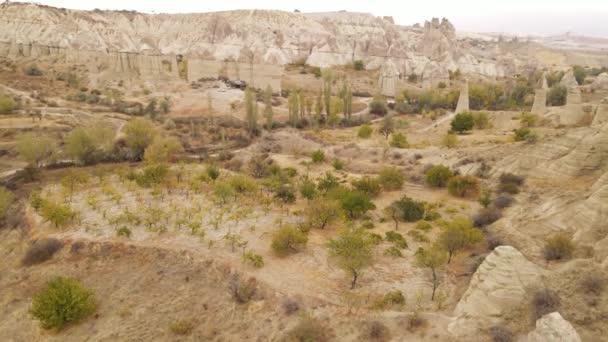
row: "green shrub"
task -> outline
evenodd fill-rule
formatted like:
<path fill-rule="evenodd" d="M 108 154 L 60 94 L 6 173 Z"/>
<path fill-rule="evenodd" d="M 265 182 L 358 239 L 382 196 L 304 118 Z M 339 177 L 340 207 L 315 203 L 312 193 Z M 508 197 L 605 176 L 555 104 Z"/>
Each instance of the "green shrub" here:
<path fill-rule="evenodd" d="M 395 245 L 395 247 L 402 249 L 408 248 L 408 246 L 407 242 L 403 236 L 400 233 L 392 231 L 387 231 L 385 234 L 385 240 L 391 242 Z"/>
<path fill-rule="evenodd" d="M 221 173 L 220 169 L 215 165 L 213 164 L 211 164 L 207 166 L 205 170 L 206 175 L 212 180 L 214 181 L 219 178 L 219 177 Z"/>
<path fill-rule="evenodd" d="M 576 80 L 579 85 L 583 85 L 587 74 L 586 70 L 581 66 L 579 65 L 574 65 L 572 69 L 573 71 L 574 76 Z"/>
<path fill-rule="evenodd" d="M 335 158 L 332 163 L 333 168 L 336 170 L 343 170 L 344 168 L 344 162 L 341 160 L 337 158 Z"/>
<path fill-rule="evenodd" d="M 571 258 L 573 253 L 575 249 L 575 246 L 571 238 L 567 236 L 562 234 L 558 234 L 546 240 L 545 245 L 543 251 L 544 256 L 547 261 L 556 260 L 563 260 Z"/>
<path fill-rule="evenodd" d="M 127 238 L 130 238 L 132 234 L 132 231 L 128 228 L 126 226 L 122 226 L 124 227 L 119 228 L 116 233 L 117 233 L 117 236 L 123 236 Z"/>
<path fill-rule="evenodd" d="M 317 150 L 313 152 L 311 156 L 313 164 L 314 163 L 320 163 L 324 162 L 325 158 L 325 155 L 323 151 L 321 150 Z"/>
<path fill-rule="evenodd" d="M 425 214 L 424 219 L 426 221 L 435 221 L 441 218 L 441 214 L 438 212 L 434 210 L 427 210 Z"/>
<path fill-rule="evenodd" d="M 46 329 L 54 328 L 60 330 L 67 324 L 76 322 L 92 314 L 96 308 L 95 298 L 93 292 L 83 287 L 79 281 L 69 278 L 57 277 L 48 282 L 46 288 L 41 292 L 34 296 L 30 313 L 41 322 L 42 327 Z"/>
<path fill-rule="evenodd" d="M 390 145 L 391 147 L 400 148 L 408 148 L 409 144 L 406 135 L 402 133 L 397 133 L 393 134 L 390 141 Z"/>
<path fill-rule="evenodd" d="M 562 106 L 566 104 L 567 98 L 567 88 L 558 84 L 552 87 L 551 87 L 547 95 L 547 105 L 552 106 Z"/>
<path fill-rule="evenodd" d="M 328 340 L 327 333 L 324 328 L 319 321 L 309 316 L 306 315 L 301 318 L 299 323 L 287 333 L 285 341 L 294 342 L 320 342 Z"/>
<path fill-rule="evenodd" d="M 319 178 L 318 184 L 317 186 L 319 190 L 325 193 L 335 189 L 340 186 L 338 179 L 330 172 L 326 172 L 326 174 L 320 180 Z"/>
<path fill-rule="evenodd" d="M 296 195 L 295 191 L 291 186 L 287 185 L 282 185 L 274 191 L 274 197 L 280 200 L 284 203 L 294 203 L 296 200 Z"/>
<path fill-rule="evenodd" d="M 530 113 L 524 112 L 523 111 L 520 115 L 520 121 L 522 126 L 525 127 L 533 127 L 536 125 L 538 118 L 536 115 Z"/>
<path fill-rule="evenodd" d="M 298 252 L 300 249 L 305 247 L 308 240 L 308 236 L 300 230 L 292 226 L 285 226 L 280 228 L 274 232 L 272 238 L 271 247 L 275 254 L 279 256 L 286 256 L 290 254 Z"/>
<path fill-rule="evenodd" d="M 531 142 L 535 142 L 537 139 L 537 135 L 530 129 L 526 127 L 521 127 L 523 128 L 515 129 L 514 132 L 514 140 L 518 142 L 522 141 Z"/>
<path fill-rule="evenodd" d="M 401 251 L 398 247 L 394 246 L 391 246 L 384 251 L 384 255 L 394 257 L 402 257 L 403 255 Z"/>
<path fill-rule="evenodd" d="M 134 178 L 137 184 L 143 187 L 150 187 L 162 183 L 168 175 L 169 171 L 168 167 L 163 164 L 157 164 L 145 167 L 141 173 L 136 173 L 130 177 Z"/>
<path fill-rule="evenodd" d="M 433 187 L 444 187 L 448 184 L 449 179 L 453 177 L 453 172 L 447 167 L 443 165 L 435 165 L 428 169 L 425 173 L 425 179 L 427 184 Z"/>
<path fill-rule="evenodd" d="M 383 188 L 388 191 L 394 190 L 398 190 L 402 188 L 404 181 L 404 177 L 400 170 L 396 168 L 392 167 L 386 167 L 381 170 L 379 174 L 378 179 Z"/>
<path fill-rule="evenodd" d="M 0 95 L 0 114 L 11 114 L 16 107 L 16 104 L 12 97 L 4 95 Z"/>
<path fill-rule="evenodd" d="M 373 128 L 368 124 L 363 124 L 358 130 L 357 136 L 360 138 L 365 139 L 366 139 L 370 138 L 373 132 Z"/>
<path fill-rule="evenodd" d="M 264 263 L 263 256 L 256 254 L 252 252 L 247 252 L 243 254 L 243 262 L 247 263 L 257 268 L 260 268 L 264 266 Z"/>
<path fill-rule="evenodd" d="M 353 62 L 353 66 L 355 70 L 360 71 L 361 71 L 365 69 L 365 65 L 363 61 L 361 60 L 356 60 Z"/>
<path fill-rule="evenodd" d="M 478 195 L 479 191 L 479 182 L 476 177 L 468 176 L 455 176 L 450 179 L 448 183 L 448 192 L 452 195 L 458 197 L 473 197 Z"/>
<path fill-rule="evenodd" d="M 192 321 L 188 320 L 176 320 L 178 321 L 171 322 L 169 326 L 169 328 L 174 334 L 179 335 L 189 335 L 192 331 L 194 328 Z"/>
<path fill-rule="evenodd" d="M 387 114 L 388 110 L 385 98 L 381 96 L 375 96 L 369 105 L 370 113 L 377 115 L 381 115 L 383 116 Z"/>
<path fill-rule="evenodd" d="M 461 134 L 472 129 L 474 125 L 474 119 L 471 113 L 467 112 L 463 112 L 456 115 L 452 121 L 451 126 L 452 130 L 460 134 Z"/>
<path fill-rule="evenodd" d="M 12 192 L 3 187 L 0 187 L 0 224 L 3 222 L 6 217 L 9 210 L 14 201 L 14 196 Z"/>
<path fill-rule="evenodd" d="M 381 185 L 379 179 L 374 177 L 365 176 L 357 180 L 352 181 L 352 184 L 355 189 L 360 191 L 370 196 L 370 197 L 374 197 L 380 194 L 381 190 Z"/>
<path fill-rule="evenodd" d="M 424 217 L 425 211 L 424 203 L 416 201 L 404 195 L 402 198 L 394 202 L 393 201 L 393 206 L 398 209 L 398 218 L 403 221 L 408 222 L 415 222 L 420 220 Z"/>
<path fill-rule="evenodd" d="M 429 238 L 419 231 L 417 230 L 411 230 L 406 234 L 411 237 L 412 237 L 413 240 L 417 242 L 422 242 L 427 243 L 430 241 Z"/>
<path fill-rule="evenodd" d="M 433 228 L 431 224 L 426 221 L 420 221 L 416 224 L 415 229 L 420 230 L 425 232 L 429 232 Z"/>
<path fill-rule="evenodd" d="M 47 221 L 52 223 L 56 228 L 64 226 L 68 223 L 74 218 L 76 214 L 69 206 L 56 203 L 46 200 L 44 200 L 40 208 L 40 215 Z"/>
<path fill-rule="evenodd" d="M 29 76 L 42 76 L 43 74 L 42 70 L 35 64 L 32 64 L 25 69 L 25 74 Z"/>

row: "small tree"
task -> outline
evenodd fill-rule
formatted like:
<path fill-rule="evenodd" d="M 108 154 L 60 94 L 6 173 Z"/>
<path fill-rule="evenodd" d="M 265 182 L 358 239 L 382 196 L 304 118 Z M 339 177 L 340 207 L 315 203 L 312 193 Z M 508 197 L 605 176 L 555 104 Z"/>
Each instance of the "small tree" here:
<path fill-rule="evenodd" d="M 439 272 L 443 267 L 445 265 L 448 258 L 446 253 L 444 250 L 434 247 L 428 249 L 419 249 L 415 255 L 416 259 L 415 263 L 417 267 L 430 270 L 431 271 L 432 293 L 431 300 L 434 300 L 436 291 L 440 283 Z"/>
<path fill-rule="evenodd" d="M 395 225 L 394 229 L 398 231 L 398 225 L 400 220 L 403 215 L 401 208 L 396 201 L 395 201 L 385 209 L 385 213 L 393 220 Z"/>
<path fill-rule="evenodd" d="M 453 175 L 453 172 L 447 167 L 443 165 L 435 165 L 428 169 L 425 173 L 425 178 L 426 182 L 429 186 L 436 187 L 445 187 L 450 179 Z"/>
<path fill-rule="evenodd" d="M 24 160 L 34 167 L 40 167 L 43 163 L 52 159 L 56 153 L 56 144 L 54 140 L 44 136 L 37 136 L 32 133 L 27 133 L 18 137 L 17 142 L 17 150 Z"/>
<path fill-rule="evenodd" d="M 579 65 L 574 65 L 572 69 L 573 71 L 574 76 L 576 80 L 579 85 L 583 85 L 587 74 L 586 70 L 581 66 Z"/>
<path fill-rule="evenodd" d="M 73 219 L 76 214 L 69 206 L 57 204 L 49 201 L 44 201 L 40 209 L 40 214 L 45 220 L 50 222 L 57 228 L 65 225 Z"/>
<path fill-rule="evenodd" d="M 366 213 L 369 210 L 375 209 L 375 205 L 371 201 L 368 195 L 359 191 L 355 191 L 347 190 L 339 192 L 339 200 L 343 208 L 347 215 L 350 219 L 354 219 L 359 217 Z"/>
<path fill-rule="evenodd" d="M 346 230 L 341 233 L 339 237 L 331 240 L 328 243 L 329 254 L 336 259 L 338 266 L 347 272 L 352 276 L 351 285 L 351 289 L 355 289 L 356 283 L 364 269 L 372 264 L 372 256 L 374 244 L 367 233 L 362 228 L 352 230 Z"/>
<path fill-rule="evenodd" d="M 382 120 L 380 126 L 378 130 L 387 140 L 391 133 L 393 133 L 395 126 L 395 124 L 392 115 L 386 115 Z"/>
<path fill-rule="evenodd" d="M 286 256 L 293 253 L 297 253 L 300 249 L 305 247 L 308 240 L 308 236 L 300 230 L 292 226 L 283 226 L 273 233 L 271 247 L 275 254 L 279 256 Z"/>
<path fill-rule="evenodd" d="M 273 91 L 271 86 L 269 85 L 268 85 L 265 90 L 264 95 L 264 117 L 266 120 L 266 129 L 270 131 L 273 127 L 274 123 L 273 119 L 272 96 Z"/>
<path fill-rule="evenodd" d="M 365 176 L 357 180 L 352 181 L 352 185 L 355 189 L 365 193 L 371 197 L 375 197 L 379 195 L 382 189 L 380 180 L 376 177 Z"/>
<path fill-rule="evenodd" d="M 470 176 L 453 176 L 448 182 L 448 191 L 451 195 L 459 197 L 472 197 L 476 196 L 479 192 L 479 182 L 476 177 Z"/>
<path fill-rule="evenodd" d="M 316 150 L 312 152 L 311 157 L 313 163 L 320 163 L 324 162 L 325 158 L 325 154 L 323 150 Z"/>
<path fill-rule="evenodd" d="M 111 151 L 113 147 L 115 134 L 114 129 L 110 126 L 99 122 L 94 125 L 75 129 L 65 140 L 66 152 L 77 161 L 86 165 L 95 163 L 107 156 Z"/>
<path fill-rule="evenodd" d="M 447 224 L 447 226 L 440 234 L 437 241 L 437 245 L 447 251 L 449 256 L 447 261 L 449 264 L 454 253 L 481 241 L 483 236 L 480 230 L 474 227 L 472 222 L 465 218 L 457 218 Z"/>
<path fill-rule="evenodd" d="M 461 134 L 472 129 L 474 125 L 474 119 L 471 113 L 467 112 L 463 112 L 456 115 L 452 121 L 451 126 L 452 130 Z"/>
<path fill-rule="evenodd" d="M 257 124 L 258 116 L 258 107 L 255 90 L 249 87 L 248 87 L 245 92 L 246 119 L 246 128 L 251 136 L 257 135 L 258 131 L 258 122 Z"/>
<path fill-rule="evenodd" d="M 157 132 L 153 124 L 148 120 L 142 118 L 138 118 L 128 122 L 123 129 L 125 136 L 126 145 L 131 151 L 133 159 L 137 160 L 141 160 L 147 147 L 153 142 L 157 135 Z"/>
<path fill-rule="evenodd" d="M 176 138 L 172 137 L 156 137 L 152 143 L 146 149 L 144 155 L 144 160 L 151 164 L 172 162 L 176 160 L 176 155 L 183 152 L 183 146 Z"/>
<path fill-rule="evenodd" d="M 307 218 L 307 223 L 310 227 L 318 229 L 324 229 L 331 224 L 340 220 L 343 216 L 343 211 L 339 202 L 331 199 L 323 199 L 325 200 L 311 201 L 305 211 L 305 215 Z"/>
<path fill-rule="evenodd" d="M 67 324 L 79 321 L 89 316 L 95 311 L 96 307 L 95 297 L 93 292 L 83 287 L 79 281 L 69 278 L 57 277 L 48 282 L 46 288 L 41 292 L 34 296 L 30 312 L 34 317 L 40 321 L 43 328 L 48 329 L 54 328 L 60 330 Z"/>
<path fill-rule="evenodd" d="M 236 193 L 233 187 L 227 182 L 221 182 L 219 181 L 214 183 L 213 188 L 213 192 L 215 196 L 219 201 L 222 204 L 226 204 L 228 200 L 229 199 L 235 196 Z"/>
<path fill-rule="evenodd" d="M 392 205 L 398 208 L 398 219 L 407 222 L 415 222 L 424 218 L 425 210 L 424 203 L 416 201 L 404 195 L 402 198 L 392 203 Z"/>
<path fill-rule="evenodd" d="M 84 172 L 80 170 L 76 169 L 70 169 L 67 173 L 63 178 L 61 182 L 65 189 L 69 191 L 69 197 L 70 203 L 72 200 L 73 192 L 79 185 L 84 184 L 88 182 L 88 175 Z"/>

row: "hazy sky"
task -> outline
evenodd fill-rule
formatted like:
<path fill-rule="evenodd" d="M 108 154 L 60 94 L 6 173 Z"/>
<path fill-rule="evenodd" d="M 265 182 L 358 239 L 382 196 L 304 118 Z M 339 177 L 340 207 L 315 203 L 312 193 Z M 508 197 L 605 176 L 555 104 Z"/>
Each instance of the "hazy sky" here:
<path fill-rule="evenodd" d="M 83 9 L 126 9 L 152 13 L 185 13 L 257 8 L 262 9 L 277 9 L 291 11 L 298 9 L 304 12 L 313 12 L 345 10 L 359 12 L 369 12 L 380 16 L 391 15 L 398 24 L 412 24 L 433 17 L 446 17 L 454 23 L 457 30 L 483 32 L 502 32 L 540 34 L 555 34 L 567 32 L 608 37 L 608 0 L 430 0 L 400 0 L 396 1 L 382 0 L 369 1 L 337 0 L 302 0 L 295 1 L 279 0 L 228 0 L 220 1 L 198 0 L 163 1 L 153 0 L 116 0 L 94 1 L 72 0 L 40 0 L 36 2 L 59 7 Z"/>

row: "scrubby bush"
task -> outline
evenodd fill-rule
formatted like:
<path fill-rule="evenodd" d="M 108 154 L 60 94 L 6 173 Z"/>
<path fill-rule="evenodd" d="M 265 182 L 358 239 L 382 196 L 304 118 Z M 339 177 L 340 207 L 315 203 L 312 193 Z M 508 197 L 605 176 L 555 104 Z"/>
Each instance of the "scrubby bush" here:
<path fill-rule="evenodd" d="M 460 134 L 461 134 L 472 129 L 474 125 L 474 119 L 471 113 L 467 112 L 463 112 L 456 115 L 451 122 L 451 126 L 452 130 Z"/>
<path fill-rule="evenodd" d="M 585 68 L 579 65 L 574 65 L 572 68 L 574 77 L 579 85 L 583 85 L 586 77 L 587 75 Z"/>
<path fill-rule="evenodd" d="M 32 133 L 26 133 L 21 135 L 17 139 L 17 143 L 16 148 L 22 158 L 31 166 L 35 168 L 41 166 L 46 162 L 53 159 L 56 153 L 56 142 L 48 137 L 36 135 Z"/>
<path fill-rule="evenodd" d="M 52 238 L 44 238 L 33 242 L 28 249 L 22 261 L 22 264 L 28 266 L 41 263 L 52 258 L 54 254 L 60 250 L 64 246 L 59 240 Z"/>
<path fill-rule="evenodd" d="M 454 176 L 449 180 L 448 185 L 448 191 L 451 195 L 459 197 L 473 197 L 478 195 L 479 191 L 479 182 L 476 177 L 468 176 Z"/>
<path fill-rule="evenodd" d="M 35 64 L 32 64 L 25 69 L 25 74 L 29 76 L 42 76 L 43 74 L 42 70 Z"/>
<path fill-rule="evenodd" d="M 12 97 L 5 95 L 0 95 L 0 114 L 9 114 L 13 112 L 13 111 L 16 107 L 16 103 L 13 99 Z"/>
<path fill-rule="evenodd" d="M 257 289 L 257 282 L 254 278 L 250 278 L 246 281 L 242 280 L 239 274 L 233 274 L 230 278 L 228 284 L 228 289 L 233 298 L 237 303 L 242 304 L 249 302 L 253 298 L 256 293 Z"/>
<path fill-rule="evenodd" d="M 60 204 L 45 200 L 42 204 L 40 211 L 40 215 L 47 221 L 52 223 L 56 228 L 64 226 L 74 218 L 76 214 L 69 206 Z"/>
<path fill-rule="evenodd" d="M 150 187 L 154 185 L 162 183 L 168 175 L 169 171 L 168 167 L 163 164 L 158 164 L 154 165 L 150 165 L 145 167 L 142 172 L 132 174 L 129 177 L 135 180 L 137 184 L 143 187 Z"/>
<path fill-rule="evenodd" d="M 513 197 L 506 193 L 500 193 L 494 200 L 494 206 L 499 209 L 503 209 L 508 207 L 512 205 L 513 201 Z"/>
<path fill-rule="evenodd" d="M 552 106 L 562 106 L 566 104 L 567 96 L 567 88 L 564 86 L 558 85 L 554 85 L 556 86 L 551 87 L 547 95 L 547 105 Z"/>
<path fill-rule="evenodd" d="M 443 165 L 435 165 L 428 169 L 425 173 L 425 179 L 427 184 L 433 187 L 445 187 L 449 180 L 453 176 L 453 172 L 447 167 Z"/>
<path fill-rule="evenodd" d="M 296 193 L 294 189 L 289 185 L 282 185 L 274 190 L 274 197 L 278 199 L 284 203 L 294 203 L 296 200 Z"/>
<path fill-rule="evenodd" d="M 364 70 L 365 69 L 365 65 L 363 61 L 361 60 L 355 60 L 353 63 L 353 68 L 358 71 Z"/>
<path fill-rule="evenodd" d="M 178 320 L 170 323 L 169 328 L 174 334 L 179 335 L 189 335 L 192 331 L 194 328 L 194 326 L 191 320 Z"/>
<path fill-rule="evenodd" d="M 384 251 L 384 255 L 394 257 L 402 257 L 403 255 L 401 251 L 398 247 L 394 246 L 392 246 L 390 247 Z"/>
<path fill-rule="evenodd" d="M 586 274 L 580 281 L 579 285 L 581 289 L 584 293 L 598 296 L 602 294 L 606 286 L 606 278 L 602 275 L 598 273 L 594 273 L 590 274 Z"/>
<path fill-rule="evenodd" d="M 173 137 L 156 137 L 152 143 L 145 149 L 144 158 L 147 163 L 160 163 L 175 162 L 176 156 L 184 151 L 184 149 L 180 141 Z"/>
<path fill-rule="evenodd" d="M 493 223 L 500 219 L 502 215 L 499 209 L 493 208 L 485 208 L 480 210 L 477 214 L 473 216 L 473 220 L 474 226 L 479 228 L 484 227 Z"/>
<path fill-rule="evenodd" d="M 302 197 L 305 198 L 310 201 L 311 200 L 317 196 L 317 186 L 314 181 L 309 178 L 307 177 L 309 176 L 305 176 L 300 179 L 299 186 L 299 191 Z"/>
<path fill-rule="evenodd" d="M 520 115 L 520 120 L 522 127 L 533 127 L 535 126 L 538 119 L 539 118 L 535 115 L 531 113 L 526 112 L 522 112 Z"/>
<path fill-rule="evenodd" d="M 514 132 L 514 140 L 518 142 L 524 141 L 528 142 L 532 142 L 536 141 L 537 137 L 536 133 L 534 132 L 530 129 L 526 127 L 521 127 L 523 128 L 515 129 Z"/>
<path fill-rule="evenodd" d="M 392 242 L 395 246 L 396 247 L 402 249 L 408 248 L 408 244 L 405 238 L 400 233 L 393 231 L 387 231 L 385 234 L 385 240 L 389 242 Z"/>
<path fill-rule="evenodd" d="M 365 330 L 362 337 L 362 340 L 372 340 L 383 341 L 389 339 L 390 333 L 388 329 L 385 325 L 378 321 L 371 321 L 366 324 Z"/>
<path fill-rule="evenodd" d="M 381 115 L 383 116 L 387 114 L 388 110 L 385 98 L 381 96 L 375 96 L 369 105 L 370 113 L 377 115 Z"/>
<path fill-rule="evenodd" d="M 343 170 L 344 168 L 344 162 L 341 160 L 337 158 L 335 158 L 332 163 L 332 167 L 336 170 Z"/>
<path fill-rule="evenodd" d="M 98 162 L 107 157 L 113 148 L 115 132 L 112 127 L 98 123 L 92 126 L 79 128 L 74 129 L 65 140 L 66 152 L 77 161 L 86 165 Z"/>
<path fill-rule="evenodd" d="M 373 132 L 373 128 L 368 124 L 363 124 L 358 130 L 357 136 L 360 138 L 365 139 L 366 139 L 370 138 Z"/>
<path fill-rule="evenodd" d="M 407 235 L 417 242 L 421 242 L 425 243 L 430 242 L 429 238 L 419 231 L 417 230 L 412 230 L 408 231 Z"/>
<path fill-rule="evenodd" d="M 575 246 L 571 238 L 563 234 L 559 234 L 554 236 L 547 239 L 544 246 L 543 251 L 544 256 L 547 261 L 556 260 L 563 260 L 571 258 L 575 248 Z"/>
<path fill-rule="evenodd" d="M 402 133 L 396 133 L 391 136 L 390 145 L 391 147 L 400 148 L 408 148 L 409 144 L 406 135 Z"/>
<path fill-rule="evenodd" d="M 379 178 L 373 177 L 365 176 L 361 178 L 352 182 L 353 187 L 358 190 L 372 197 L 379 195 L 382 189 Z"/>
<path fill-rule="evenodd" d="M 0 187 L 0 225 L 3 225 L 2 224 L 6 218 L 10 208 L 14 201 L 14 197 L 13 193 L 9 191 L 5 188 L 4 187 Z"/>
<path fill-rule="evenodd" d="M 211 164 L 207 166 L 205 170 L 205 173 L 209 179 L 213 180 L 214 181 L 219 178 L 219 177 L 221 173 L 220 169 L 215 165 L 213 164 Z"/>
<path fill-rule="evenodd" d="M 319 342 L 323 342 L 328 340 L 327 333 L 324 328 L 319 321 L 307 315 L 306 315 L 301 318 L 299 323 L 287 333 L 286 341 L 295 342 L 313 342 L 311 341 Z"/>
<path fill-rule="evenodd" d="M 95 311 L 96 307 L 95 297 L 93 292 L 83 287 L 79 281 L 68 278 L 58 277 L 49 281 L 45 289 L 34 296 L 30 312 L 34 317 L 40 321 L 43 328 L 48 329 L 54 328 L 60 330 L 67 324 L 76 322 L 85 318 L 90 315 Z"/>
<path fill-rule="evenodd" d="M 448 148 L 453 148 L 457 146 L 458 144 L 458 139 L 456 135 L 448 132 L 442 139 L 441 144 L 444 147 Z"/>
<path fill-rule="evenodd" d="M 404 177 L 400 170 L 396 168 L 392 167 L 386 167 L 381 170 L 379 174 L 378 179 L 383 188 L 388 191 L 397 190 L 401 189 L 403 185 L 404 181 Z"/>
<path fill-rule="evenodd" d="M 277 230 L 273 233 L 272 238 L 271 247 L 275 254 L 279 256 L 286 256 L 293 253 L 297 253 L 301 249 L 305 247 L 308 240 L 308 236 L 300 230 L 292 226 L 283 226 Z"/>
<path fill-rule="evenodd" d="M 473 116 L 474 127 L 477 129 L 485 129 L 490 127 L 490 123 L 488 114 L 484 112 L 479 112 L 472 114 Z"/>
<path fill-rule="evenodd" d="M 490 328 L 489 333 L 492 339 L 492 342 L 510 342 L 514 341 L 515 336 L 512 331 L 508 328 L 502 325 L 495 325 Z"/>
<path fill-rule="evenodd" d="M 428 232 L 432 230 L 432 225 L 426 221 L 420 221 L 416 224 L 415 229 L 425 232 Z"/>
<path fill-rule="evenodd" d="M 281 306 L 283 310 L 286 315 L 290 315 L 300 310 L 300 305 L 298 301 L 292 298 L 287 297 L 285 298 L 284 298 L 281 304 Z"/>
<path fill-rule="evenodd" d="M 543 316 L 558 310 L 560 306 L 560 298 L 556 293 L 551 290 L 544 288 L 546 289 L 541 289 L 535 292 L 532 299 L 532 307 L 534 315 L 534 319 L 537 320 Z"/>
<path fill-rule="evenodd" d="M 402 198 L 392 203 L 397 208 L 398 212 L 397 216 L 401 221 L 410 222 L 415 222 L 420 220 L 424 218 L 425 212 L 425 207 L 423 202 L 419 202 L 412 199 L 404 195 Z"/>
<path fill-rule="evenodd" d="M 312 153 L 311 158 L 313 163 L 320 163 L 324 162 L 325 158 L 325 155 L 323 151 L 321 150 L 317 150 Z"/>
<path fill-rule="evenodd" d="M 128 238 L 130 238 L 132 234 L 132 232 L 128 227 L 124 226 L 118 229 L 117 228 L 116 235 L 118 236 L 122 236 Z"/>
<path fill-rule="evenodd" d="M 251 265 L 257 268 L 260 268 L 264 266 L 264 263 L 263 256 L 257 254 L 250 251 L 243 254 L 243 262 Z"/>

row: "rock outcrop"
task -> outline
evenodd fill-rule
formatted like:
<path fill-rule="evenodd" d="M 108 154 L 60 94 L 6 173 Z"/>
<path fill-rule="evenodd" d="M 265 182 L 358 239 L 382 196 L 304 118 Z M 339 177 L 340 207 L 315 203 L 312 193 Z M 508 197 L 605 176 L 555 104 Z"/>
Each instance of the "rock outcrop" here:
<path fill-rule="evenodd" d="M 591 89 L 596 90 L 608 90 L 608 73 L 600 73 L 596 78 L 590 86 Z"/>
<path fill-rule="evenodd" d="M 469 87 L 467 79 L 463 84 L 460 92 L 458 101 L 457 106 L 455 112 L 456 114 L 469 111 Z"/>
<path fill-rule="evenodd" d="M 592 126 L 601 126 L 607 123 L 608 123 L 608 97 L 605 97 L 600 103 L 597 107 L 595 111 L 595 114 L 592 122 Z"/>
<path fill-rule="evenodd" d="M 578 85 L 568 87 L 567 96 L 567 102 L 562 111 L 559 115 L 559 124 L 569 126 L 577 125 L 584 119 L 585 115 L 583 108 L 582 102 L 581 91 Z"/>
<path fill-rule="evenodd" d="M 536 321 L 536 328 L 526 336 L 519 341 L 521 342 L 579 342 L 581 341 L 580 337 L 572 325 L 561 316 L 559 312 L 553 312 L 542 317 Z"/>
<path fill-rule="evenodd" d="M 508 313 L 521 304 L 530 288 L 536 285 L 540 282 L 543 273 L 542 269 L 526 259 L 519 251 L 510 246 L 498 246 L 491 254 L 486 257 L 473 276 L 467 290 L 454 310 L 455 320 L 449 324 L 448 329 L 451 333 L 457 336 L 472 336 L 480 330 L 500 322 L 504 315 Z"/>
<path fill-rule="evenodd" d="M 569 69 L 564 75 L 559 84 L 568 88 L 573 87 L 577 87 L 579 86 L 578 82 L 577 82 L 573 72 L 573 69 Z"/>
<path fill-rule="evenodd" d="M 546 106 L 547 96 L 547 91 L 548 87 L 546 79 L 544 72 L 541 78 L 540 85 L 535 91 L 534 101 L 531 112 L 536 115 L 540 116 L 544 116 L 547 110 Z"/>

